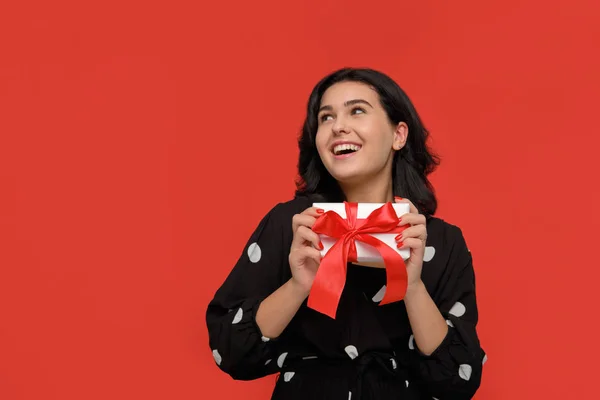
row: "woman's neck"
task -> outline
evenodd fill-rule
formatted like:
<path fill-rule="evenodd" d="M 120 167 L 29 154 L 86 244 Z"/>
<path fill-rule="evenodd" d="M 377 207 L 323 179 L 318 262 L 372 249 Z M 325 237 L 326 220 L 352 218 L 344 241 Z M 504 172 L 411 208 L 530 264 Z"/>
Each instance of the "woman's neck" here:
<path fill-rule="evenodd" d="M 340 185 L 345 195 L 348 202 L 365 203 L 378 203 L 393 202 L 393 189 L 391 180 L 388 179 L 384 180 L 373 179 L 366 183 L 354 185 L 344 185 L 340 183 Z"/>

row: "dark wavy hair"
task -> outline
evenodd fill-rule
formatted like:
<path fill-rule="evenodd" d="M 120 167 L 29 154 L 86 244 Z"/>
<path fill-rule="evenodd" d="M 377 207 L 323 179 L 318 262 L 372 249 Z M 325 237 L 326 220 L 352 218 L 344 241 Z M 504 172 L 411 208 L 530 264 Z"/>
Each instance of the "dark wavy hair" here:
<path fill-rule="evenodd" d="M 392 172 L 393 190 L 394 195 L 410 199 L 420 212 L 427 215 L 433 215 L 438 207 L 434 189 L 427 176 L 439 165 L 440 159 L 427 147 L 428 132 L 425 128 L 414 106 L 407 95 L 394 80 L 379 71 L 368 69 L 344 68 L 325 77 L 315 86 L 309 98 L 306 117 L 298 143 L 299 147 L 298 176 L 296 183 L 296 197 L 308 197 L 313 201 L 340 202 L 346 199 L 337 182 L 326 169 L 317 151 L 315 140 L 318 128 L 318 114 L 322 96 L 328 88 L 337 83 L 347 81 L 360 82 L 368 85 L 378 93 L 381 104 L 391 122 L 396 125 L 400 122 L 405 122 L 408 127 L 408 137 L 405 146 L 394 155 Z"/>

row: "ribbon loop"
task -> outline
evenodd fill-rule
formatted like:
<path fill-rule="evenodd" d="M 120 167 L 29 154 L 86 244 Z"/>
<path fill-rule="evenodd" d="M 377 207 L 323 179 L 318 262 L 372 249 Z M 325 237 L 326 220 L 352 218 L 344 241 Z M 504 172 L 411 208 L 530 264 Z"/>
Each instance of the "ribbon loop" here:
<path fill-rule="evenodd" d="M 345 285 L 348 261 L 357 261 L 356 240 L 374 247 L 383 259 L 386 271 L 386 293 L 379 305 L 388 304 L 402 299 L 405 295 L 407 284 L 407 276 L 405 263 L 401 256 L 395 250 L 370 234 L 393 232 L 398 226 L 399 220 L 391 203 L 387 203 L 375 210 L 364 220 L 357 220 L 358 203 L 344 202 L 346 211 L 346 220 L 334 211 L 328 211 L 318 218 L 312 229 L 316 233 L 338 239 L 328 252 L 322 259 L 310 292 L 308 300 L 308 306 L 335 319 L 339 302 Z"/>

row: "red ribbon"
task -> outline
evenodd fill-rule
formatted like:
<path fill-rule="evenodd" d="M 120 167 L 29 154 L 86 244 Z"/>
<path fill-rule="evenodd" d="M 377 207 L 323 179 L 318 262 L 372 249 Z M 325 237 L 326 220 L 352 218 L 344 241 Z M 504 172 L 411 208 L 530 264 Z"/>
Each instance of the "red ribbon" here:
<path fill-rule="evenodd" d="M 338 305 L 346 282 L 347 262 L 357 262 L 357 255 L 355 241 L 359 241 L 372 246 L 379 252 L 383 259 L 386 271 L 387 288 L 380 305 L 388 304 L 403 299 L 407 286 L 407 276 L 406 267 L 403 259 L 397 251 L 375 237 L 371 236 L 372 233 L 389 233 L 401 231 L 406 228 L 398 227 L 399 220 L 391 203 L 387 203 L 375 210 L 365 219 L 357 219 L 357 213 L 358 203 L 352 203 L 344 202 L 346 210 L 346 220 L 333 211 L 328 211 L 318 218 L 312 228 L 314 232 L 338 239 L 322 259 L 310 292 L 308 300 L 308 306 L 313 309 L 331 317 L 335 318 Z"/>

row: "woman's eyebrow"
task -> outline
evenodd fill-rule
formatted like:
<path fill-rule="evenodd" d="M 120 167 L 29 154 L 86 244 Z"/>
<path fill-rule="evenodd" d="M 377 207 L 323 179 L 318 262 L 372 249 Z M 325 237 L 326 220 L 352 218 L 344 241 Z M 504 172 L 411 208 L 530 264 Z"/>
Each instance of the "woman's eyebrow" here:
<path fill-rule="evenodd" d="M 355 100 L 350 100 L 344 103 L 344 106 L 348 107 L 349 106 L 357 104 L 365 104 L 373 108 L 373 106 L 367 101 L 363 99 L 353 99 Z"/>
<path fill-rule="evenodd" d="M 373 108 L 373 106 L 367 101 L 363 99 L 352 99 L 354 100 L 349 100 L 344 103 L 345 108 L 346 107 L 357 104 L 365 104 Z M 333 108 L 332 106 L 328 105 L 323 105 L 325 106 L 320 107 L 319 112 L 326 110 L 332 110 Z"/>

